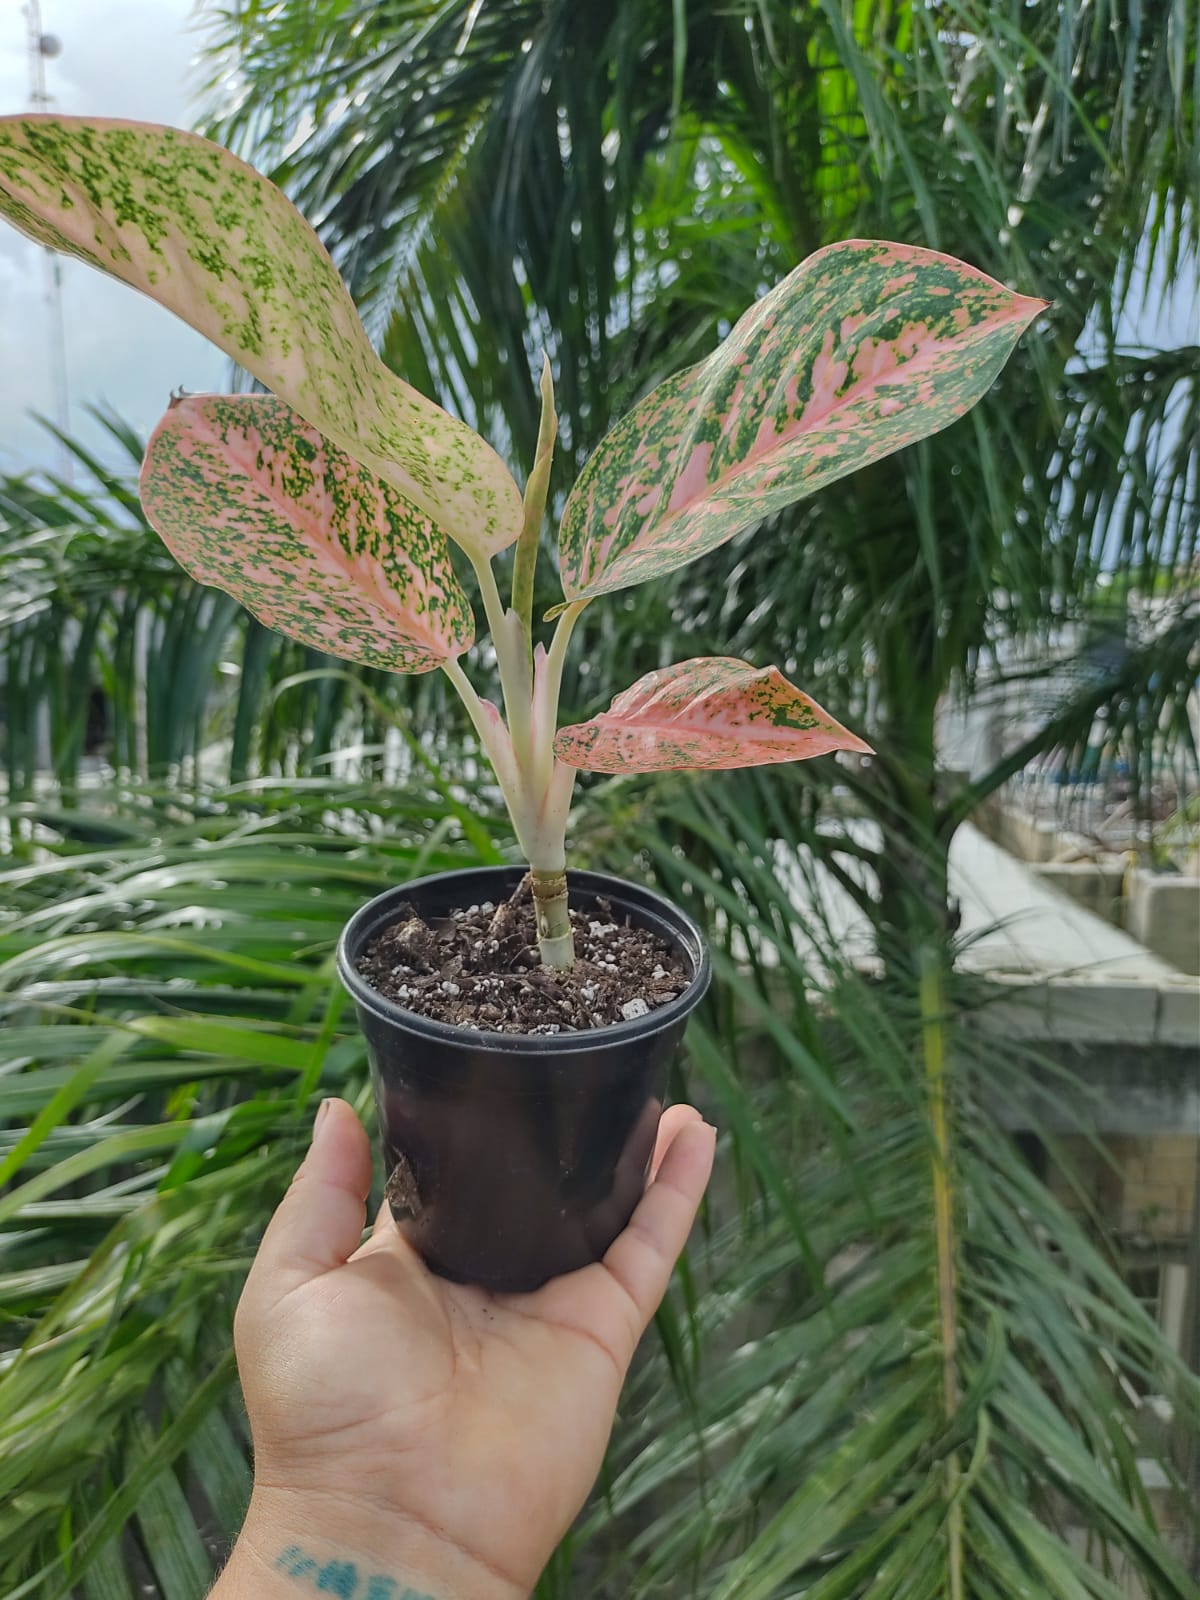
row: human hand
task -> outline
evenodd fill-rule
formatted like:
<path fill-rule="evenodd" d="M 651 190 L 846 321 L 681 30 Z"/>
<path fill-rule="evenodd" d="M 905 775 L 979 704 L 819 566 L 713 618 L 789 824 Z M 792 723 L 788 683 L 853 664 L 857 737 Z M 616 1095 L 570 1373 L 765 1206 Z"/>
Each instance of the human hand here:
<path fill-rule="evenodd" d="M 524 1600 L 597 1476 L 626 1370 L 686 1241 L 711 1170 L 715 1135 L 690 1106 L 671 1107 L 662 1119 L 649 1186 L 632 1220 L 601 1262 L 552 1281 L 531 1295 L 500 1295 L 433 1276 L 395 1227 L 386 1205 L 361 1245 L 372 1166 L 367 1135 L 347 1103 L 331 1099 L 319 1111 L 312 1146 L 264 1236 L 236 1313 L 235 1344 L 255 1447 L 254 1487 L 246 1524 L 211 1600 L 301 1600 L 307 1591 L 357 1600 Z"/>

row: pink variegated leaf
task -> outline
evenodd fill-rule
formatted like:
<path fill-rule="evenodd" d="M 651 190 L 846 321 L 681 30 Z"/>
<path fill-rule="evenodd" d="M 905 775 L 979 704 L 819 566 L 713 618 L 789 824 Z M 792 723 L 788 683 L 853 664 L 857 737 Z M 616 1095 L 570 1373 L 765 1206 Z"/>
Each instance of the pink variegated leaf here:
<path fill-rule="evenodd" d="M 817 251 L 747 312 L 712 357 L 666 381 L 612 429 L 583 469 L 565 508 L 560 537 L 562 580 L 567 601 L 596 596 L 667 573 L 846 474 L 948 426 L 981 399 L 1043 302 L 1020 296 L 958 260 L 920 248 L 877 241 L 849 241 Z"/>
<path fill-rule="evenodd" d="M 699 658 L 648 674 L 615 698 L 609 710 L 588 722 L 559 730 L 555 744 L 556 756 L 567 765 L 585 770 L 610 773 L 692 769 L 738 768 L 806 759 L 840 749 L 868 753 L 871 747 L 841 726 L 810 698 L 787 681 L 774 666 L 758 669 L 737 658 Z"/>
<path fill-rule="evenodd" d="M 474 636 L 471 609 L 452 568 L 445 537 L 429 517 L 330 443 L 274 396 L 191 396 L 173 404 L 150 439 L 141 474 L 141 498 L 148 517 L 182 566 L 198 581 L 224 589 L 269 627 L 337 657 L 392 671 L 425 672 L 468 649 Z"/>
<path fill-rule="evenodd" d="M 388 482 L 473 555 L 488 556 L 518 539 L 523 517 L 521 493 L 497 454 L 480 436 L 392 374 L 376 356 L 336 267 L 313 230 L 277 187 L 223 148 L 188 132 L 137 122 L 38 114 L 0 117 L 0 214 L 36 241 L 77 257 L 146 294 L 182 318 L 241 364 L 326 438 Z"/>

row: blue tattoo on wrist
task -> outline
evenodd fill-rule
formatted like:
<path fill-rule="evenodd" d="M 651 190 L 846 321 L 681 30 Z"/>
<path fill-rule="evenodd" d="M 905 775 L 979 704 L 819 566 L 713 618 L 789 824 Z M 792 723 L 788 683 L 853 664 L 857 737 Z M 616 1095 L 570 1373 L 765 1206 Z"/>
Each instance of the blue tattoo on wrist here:
<path fill-rule="evenodd" d="M 360 1574 L 356 1563 L 344 1560 L 331 1560 L 323 1564 L 296 1545 L 289 1545 L 276 1558 L 275 1567 L 287 1575 L 310 1586 L 318 1593 L 330 1596 L 332 1600 L 437 1600 L 434 1596 L 401 1585 L 398 1579 L 382 1574 Z"/>

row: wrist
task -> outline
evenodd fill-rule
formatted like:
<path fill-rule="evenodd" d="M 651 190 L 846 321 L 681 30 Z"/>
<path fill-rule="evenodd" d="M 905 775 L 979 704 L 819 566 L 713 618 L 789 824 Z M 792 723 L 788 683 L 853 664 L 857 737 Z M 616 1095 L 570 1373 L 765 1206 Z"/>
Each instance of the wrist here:
<path fill-rule="evenodd" d="M 446 1533 L 393 1509 L 383 1510 L 350 1493 L 297 1491 L 255 1485 L 243 1527 L 210 1600 L 327 1600 L 528 1600 L 531 1587 L 497 1570 Z"/>

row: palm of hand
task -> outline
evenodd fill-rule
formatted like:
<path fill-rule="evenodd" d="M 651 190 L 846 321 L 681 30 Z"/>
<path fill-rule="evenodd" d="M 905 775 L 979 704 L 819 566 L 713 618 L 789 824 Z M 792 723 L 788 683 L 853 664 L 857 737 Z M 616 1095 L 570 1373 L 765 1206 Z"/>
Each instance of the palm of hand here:
<path fill-rule="evenodd" d="M 622 1380 L 640 1334 L 656 1306 L 690 1222 L 712 1155 L 708 1138 L 698 1187 L 661 1170 L 633 1222 L 603 1263 L 553 1281 L 532 1295 L 502 1296 L 432 1276 L 382 1211 L 368 1240 L 340 1263 L 319 1272 L 273 1268 L 270 1229 L 238 1312 L 239 1361 L 256 1447 L 256 1485 L 349 1502 L 385 1517 L 406 1520 L 450 1544 L 519 1592 L 528 1589 L 581 1505 L 600 1466 Z M 335 1183 L 334 1208 L 369 1186 L 369 1153 L 360 1126 L 344 1115 L 337 1130 L 351 1159 L 338 1169 L 351 1179 L 350 1191 Z M 680 1106 L 665 1115 L 655 1158 L 656 1171 L 679 1133 L 699 1118 Z M 290 1200 L 315 1174 L 307 1173 L 278 1213 L 285 1222 Z"/>

